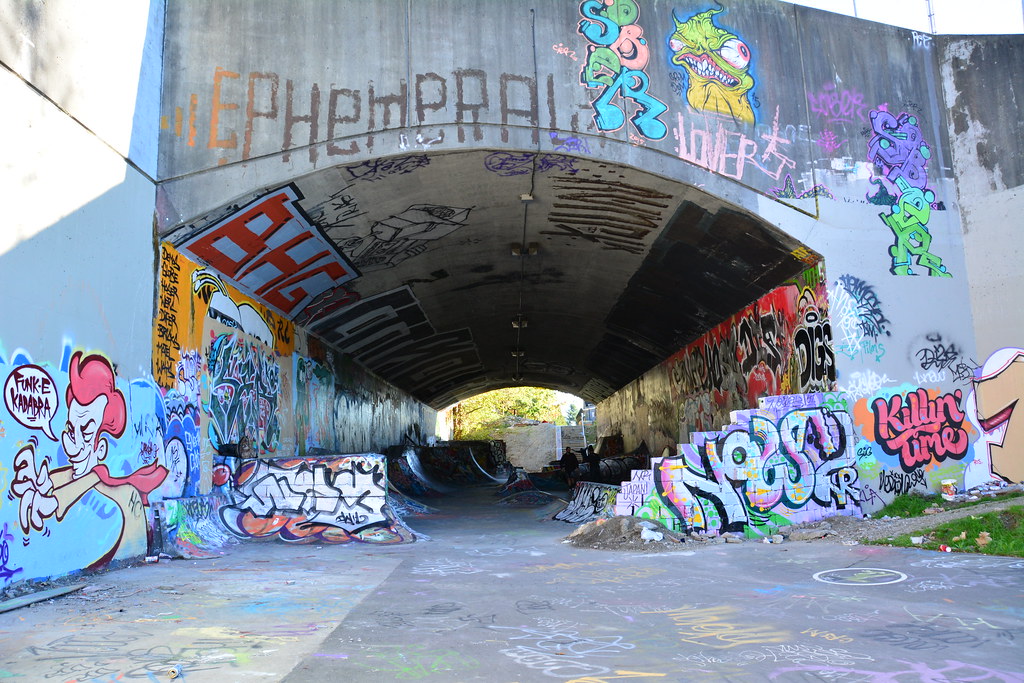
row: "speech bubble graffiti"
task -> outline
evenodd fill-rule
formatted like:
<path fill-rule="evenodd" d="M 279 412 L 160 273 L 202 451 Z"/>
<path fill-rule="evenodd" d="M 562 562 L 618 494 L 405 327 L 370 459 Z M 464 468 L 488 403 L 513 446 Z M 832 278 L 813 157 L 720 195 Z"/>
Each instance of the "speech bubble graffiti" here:
<path fill-rule="evenodd" d="M 59 404 L 58 394 L 53 379 L 43 368 L 37 365 L 23 365 L 14 369 L 6 380 L 4 388 L 4 399 L 7 410 L 22 425 L 31 429 L 39 429 L 54 442 L 58 440 L 52 429 L 51 422 L 57 411 Z"/>

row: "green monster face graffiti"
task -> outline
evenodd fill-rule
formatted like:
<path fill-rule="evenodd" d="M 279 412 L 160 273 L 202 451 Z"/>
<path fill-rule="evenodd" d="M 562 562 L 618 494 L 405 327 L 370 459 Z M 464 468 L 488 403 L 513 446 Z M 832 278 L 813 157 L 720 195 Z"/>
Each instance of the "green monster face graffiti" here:
<path fill-rule="evenodd" d="M 747 95 L 755 83 L 749 72 L 751 54 L 748 46 L 735 35 L 715 26 L 712 16 L 725 10 L 713 9 L 695 15 L 684 23 L 673 17 L 676 28 L 668 42 L 673 54 L 670 62 L 685 69 L 688 75 L 687 101 L 694 109 L 726 114 L 737 120 L 752 124 L 756 120 Z"/>

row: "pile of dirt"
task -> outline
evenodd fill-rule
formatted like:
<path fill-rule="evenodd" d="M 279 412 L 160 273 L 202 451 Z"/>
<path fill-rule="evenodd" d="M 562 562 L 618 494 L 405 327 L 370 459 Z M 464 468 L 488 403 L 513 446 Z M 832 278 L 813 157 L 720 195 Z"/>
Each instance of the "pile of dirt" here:
<path fill-rule="evenodd" d="M 661 552 L 678 549 L 679 545 L 686 541 L 686 536 L 669 529 L 655 520 L 643 519 L 631 516 L 618 516 L 610 518 L 601 518 L 581 525 L 562 541 L 576 547 L 607 550 L 624 550 L 644 552 Z"/>

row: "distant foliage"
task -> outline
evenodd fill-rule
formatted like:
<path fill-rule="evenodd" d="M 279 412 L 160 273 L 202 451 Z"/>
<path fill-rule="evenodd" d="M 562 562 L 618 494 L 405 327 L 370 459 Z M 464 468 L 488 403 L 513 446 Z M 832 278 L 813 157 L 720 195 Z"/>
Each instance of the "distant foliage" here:
<path fill-rule="evenodd" d="M 495 439 L 500 438 L 503 431 L 520 419 L 534 420 L 562 425 L 567 424 L 556 391 L 537 387 L 515 387 L 483 393 L 461 402 L 452 408 L 453 424 L 453 438 L 457 440 Z"/>

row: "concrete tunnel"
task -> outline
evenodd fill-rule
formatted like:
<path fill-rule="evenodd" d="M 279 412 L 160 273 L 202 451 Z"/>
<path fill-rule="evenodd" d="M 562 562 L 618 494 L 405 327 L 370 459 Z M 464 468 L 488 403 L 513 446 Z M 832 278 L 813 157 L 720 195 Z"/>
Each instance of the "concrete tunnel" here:
<path fill-rule="evenodd" d="M 445 406 L 490 389 L 520 385 L 558 388 L 597 404 L 599 435 L 620 437 L 626 452 L 644 445 L 658 458 L 628 476 L 630 494 L 607 508 L 655 517 L 672 526 L 764 534 L 783 525 L 834 514 L 863 514 L 908 491 L 1022 481 L 1024 474 L 994 418 L 1015 397 L 1021 315 L 997 309 L 990 294 L 1021 274 L 1009 255 L 981 255 L 985 243 L 1002 240 L 1024 175 L 1015 111 L 1009 98 L 986 99 L 985 76 L 1020 86 L 1019 37 L 942 37 L 769 0 L 724 4 L 664 1 L 546 2 L 528 6 L 464 2 L 194 3 L 172 1 L 124 11 L 131 30 L 106 51 L 95 40 L 111 33 L 69 6 L 17 11 L 5 23 L 3 87 L 21 118 L 18 228 L 0 253 L 0 283 L 9 293 L 0 327 L 9 498 L 0 515 L 23 544 L 10 554 L 7 582 L 62 575 L 149 553 L 154 532 L 217 527 L 252 499 L 252 484 L 267 483 L 244 512 L 259 521 L 289 515 L 322 522 L 321 497 L 341 504 L 381 484 L 388 447 L 425 442 Z M 78 453 L 57 435 L 81 427 L 74 411 L 104 397 L 103 429 Z M 338 541 L 373 540 L 342 514 L 326 534 Z M 69 150 L 66 171 L 50 173 L 38 151 Z M 94 544 L 79 536 L 89 523 L 111 530 Z M 53 486 L 38 476 L 45 458 Z"/>
<path fill-rule="evenodd" d="M 247 291 L 266 291 L 279 309 L 290 293 L 275 283 L 296 281 L 296 288 L 319 284 L 302 256 L 257 260 L 257 245 L 243 244 L 242 229 L 257 234 L 258 246 L 290 238 L 312 258 L 329 253 L 341 282 L 299 310 L 293 322 L 436 411 L 484 391 L 519 385 L 555 388 L 597 404 L 720 322 L 804 270 L 817 255 L 765 221 L 696 188 L 623 165 L 595 161 L 574 154 L 484 149 L 472 152 L 424 153 L 381 158 L 375 165 L 402 171 L 360 184 L 366 165 L 335 166 L 297 178 L 250 201 L 238 200 L 212 214 L 229 216 L 206 225 L 193 223 L 168 231 L 166 241 L 224 278 L 245 284 Z M 314 226 L 321 226 L 323 239 L 313 249 L 300 240 L 313 241 Z"/>

